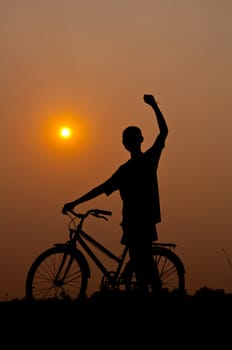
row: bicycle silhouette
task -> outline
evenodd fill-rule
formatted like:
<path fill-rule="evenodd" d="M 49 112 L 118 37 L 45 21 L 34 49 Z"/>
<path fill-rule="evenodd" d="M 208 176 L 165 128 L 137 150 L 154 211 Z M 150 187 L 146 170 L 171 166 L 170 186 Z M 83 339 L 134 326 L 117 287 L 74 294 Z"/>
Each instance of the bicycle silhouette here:
<path fill-rule="evenodd" d="M 101 271 L 102 275 L 100 286 L 101 291 L 107 291 L 116 290 L 128 292 L 136 290 L 136 280 L 132 265 L 129 258 L 128 247 L 124 245 L 121 256 L 117 256 L 83 230 L 83 224 L 89 215 L 107 220 L 107 216 L 112 215 L 111 211 L 96 209 L 91 209 L 83 213 L 77 213 L 73 211 L 68 214 L 70 221 L 68 225 L 69 233 L 69 239 L 64 243 L 56 243 L 50 248 L 41 253 L 33 262 L 27 274 L 26 281 L 26 298 L 29 300 L 46 300 L 50 299 L 71 300 L 80 300 L 85 297 L 91 272 L 90 267 L 86 256 L 87 254 Z M 177 245 L 173 243 L 159 243 L 155 242 L 153 245 L 153 256 L 156 261 L 163 288 L 169 292 L 178 291 L 182 292 L 185 288 L 185 269 L 183 263 L 173 250 Z M 109 258 L 116 262 L 116 268 L 114 272 L 108 269 L 97 256 L 90 247 L 91 244 Z M 75 219 L 79 219 L 78 224 Z"/>

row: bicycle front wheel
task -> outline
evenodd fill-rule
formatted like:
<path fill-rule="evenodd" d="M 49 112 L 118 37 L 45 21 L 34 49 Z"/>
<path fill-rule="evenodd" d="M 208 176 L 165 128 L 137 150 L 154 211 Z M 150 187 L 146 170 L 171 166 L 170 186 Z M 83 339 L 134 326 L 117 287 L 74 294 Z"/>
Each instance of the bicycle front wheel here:
<path fill-rule="evenodd" d="M 33 301 L 54 299 L 57 300 L 75 300 L 80 299 L 85 296 L 88 280 L 88 272 L 83 261 L 74 251 L 70 250 L 65 246 L 56 246 L 58 247 L 53 247 L 45 251 L 35 259 L 28 272 L 26 279 L 26 298 Z"/>

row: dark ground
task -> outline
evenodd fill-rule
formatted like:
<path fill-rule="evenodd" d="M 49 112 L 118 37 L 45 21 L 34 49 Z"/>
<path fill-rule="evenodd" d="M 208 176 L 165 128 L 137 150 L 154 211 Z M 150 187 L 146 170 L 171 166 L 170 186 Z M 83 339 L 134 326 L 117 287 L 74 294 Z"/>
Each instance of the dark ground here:
<path fill-rule="evenodd" d="M 218 347 L 222 349 L 231 348 L 232 328 L 232 294 L 226 294 L 221 290 L 211 290 L 207 288 L 202 288 L 193 295 L 168 293 L 155 297 L 150 296 L 142 300 L 135 295 L 120 294 L 115 292 L 96 293 L 81 302 L 57 301 L 30 302 L 26 300 L 16 300 L 0 302 L 0 315 L 1 323 L 0 332 L 2 344 L 8 344 L 2 348 L 26 348 L 30 349 L 57 348 L 67 349 L 74 346 L 78 349 L 93 347 L 110 349 L 124 347 L 145 349 L 150 348 L 158 349 L 157 342 L 161 343 L 162 348 L 175 347 L 184 349 Z"/>

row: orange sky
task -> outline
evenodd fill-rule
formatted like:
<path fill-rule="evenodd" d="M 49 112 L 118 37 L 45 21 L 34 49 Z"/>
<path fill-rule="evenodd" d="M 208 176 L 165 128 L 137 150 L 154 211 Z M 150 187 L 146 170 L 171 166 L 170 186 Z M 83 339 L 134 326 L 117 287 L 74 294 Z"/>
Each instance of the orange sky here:
<path fill-rule="evenodd" d="M 0 268 L 0 300 L 24 297 L 25 274 L 33 260 L 40 252 L 53 244 L 67 240 L 67 217 L 60 214 L 64 202 L 75 199 L 108 177 L 129 156 L 121 144 L 121 131 L 130 124 L 141 126 L 145 138 L 144 149 L 149 146 L 157 131 L 156 123 L 152 112 L 143 102 L 143 93 L 154 94 L 167 120 L 169 128 L 169 134 L 159 167 L 159 177 L 162 217 L 162 222 L 158 227 L 160 241 L 171 241 L 177 243 L 177 252 L 185 263 L 187 291 L 192 293 L 204 286 L 223 289 L 227 292 L 232 292 L 232 271 L 223 249 L 232 257 L 232 234 L 231 211 L 232 192 L 231 139 L 232 122 L 231 118 L 232 100 L 231 96 L 232 74 L 232 26 L 231 17 L 232 5 L 229 0 L 161 1 L 145 0 L 136 2 L 131 0 L 78 2 L 71 0 L 47 0 L 25 1 L 1 1 L 0 6 L 1 77 L 0 85 L 1 127 Z M 120 252 L 120 225 L 121 204 L 118 194 L 108 197 L 104 196 L 82 206 L 83 210 L 92 207 L 113 210 L 113 215 L 108 222 L 100 222 L 93 226 L 96 237 L 116 252 Z M 69 123 L 75 128 L 72 142 L 65 142 L 57 137 L 57 127 Z M 92 276 L 89 286 L 89 293 L 98 288 L 99 281 Z"/>

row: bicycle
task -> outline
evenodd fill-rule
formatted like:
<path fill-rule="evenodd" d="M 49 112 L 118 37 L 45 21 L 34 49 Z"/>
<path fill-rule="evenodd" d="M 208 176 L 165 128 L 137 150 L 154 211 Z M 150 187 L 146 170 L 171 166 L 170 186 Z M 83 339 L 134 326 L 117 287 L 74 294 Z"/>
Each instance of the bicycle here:
<path fill-rule="evenodd" d="M 99 209 L 91 209 L 83 213 L 77 213 L 73 211 L 68 214 L 70 221 L 68 225 L 69 233 L 69 239 L 64 243 L 57 243 L 40 254 L 33 262 L 27 274 L 25 287 L 27 300 L 45 300 L 52 299 L 69 300 L 73 301 L 85 298 L 89 279 L 91 275 L 90 267 L 86 255 L 90 258 L 101 271 L 102 275 L 100 286 L 100 291 L 105 291 L 116 290 L 130 292 L 136 289 L 136 278 L 129 258 L 128 247 L 124 245 L 121 256 L 117 256 L 95 239 L 83 230 L 83 224 L 89 215 L 107 220 L 107 216 L 111 216 L 113 212 Z M 153 245 L 153 255 L 157 265 L 163 288 L 169 292 L 176 291 L 184 292 L 185 286 L 185 269 L 182 261 L 173 250 L 177 245 L 173 243 L 159 243 L 155 242 Z M 116 262 L 116 269 L 110 272 L 91 248 L 91 244 L 109 258 Z M 76 224 L 76 219 L 80 220 Z"/>

